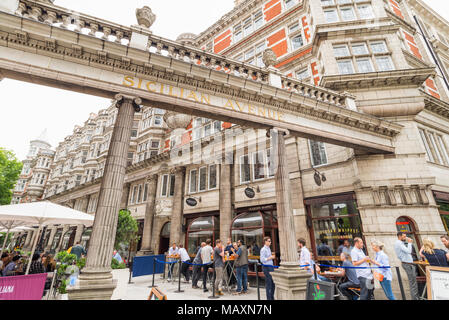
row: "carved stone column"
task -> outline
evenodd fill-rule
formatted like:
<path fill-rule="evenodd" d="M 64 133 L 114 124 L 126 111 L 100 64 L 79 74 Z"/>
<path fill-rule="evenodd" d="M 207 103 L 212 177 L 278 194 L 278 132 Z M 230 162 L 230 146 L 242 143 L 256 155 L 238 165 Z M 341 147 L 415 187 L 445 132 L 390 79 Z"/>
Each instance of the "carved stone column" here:
<path fill-rule="evenodd" d="M 224 162 L 220 167 L 220 183 L 219 198 L 220 220 L 220 238 L 224 244 L 227 240 L 231 236 L 230 231 L 232 220 L 232 206 L 231 183 L 231 165 Z"/>
<path fill-rule="evenodd" d="M 56 252 L 57 254 L 60 250 L 61 252 L 61 247 L 63 242 L 65 233 L 69 230 L 69 226 L 68 225 L 64 225 L 63 228 L 61 236 L 59 240 L 59 242 L 56 248 Z"/>
<path fill-rule="evenodd" d="M 23 246 L 23 248 L 28 248 L 30 244 L 32 236 L 35 233 L 31 230 L 29 230 L 26 237 L 25 242 Z"/>
<path fill-rule="evenodd" d="M 153 234 L 152 232 L 153 228 L 154 213 L 155 207 L 155 203 L 157 188 L 158 175 L 154 174 L 149 177 L 147 181 L 148 181 L 147 199 L 145 211 L 145 216 L 142 240 L 141 250 L 136 255 L 146 255 L 155 253 L 154 252 L 151 246 Z"/>
<path fill-rule="evenodd" d="M 288 135 L 288 131 L 275 128 L 272 132 L 272 142 L 274 145 L 275 157 L 277 155 L 277 163 L 275 177 L 276 198 L 279 234 L 279 239 L 281 259 L 280 268 L 272 273 L 273 280 L 276 286 L 275 295 L 275 300 L 305 300 L 307 279 L 311 276 L 305 271 L 300 269 L 298 259 L 295 235 L 294 219 L 292 207 L 291 190 L 285 141 L 285 136 Z"/>
<path fill-rule="evenodd" d="M 184 242 L 182 237 L 183 233 L 182 228 L 183 210 L 183 206 L 184 188 L 186 168 L 184 167 L 178 167 L 174 169 L 175 179 L 175 186 L 173 203 L 171 220 L 170 231 L 170 244 L 175 243 L 179 244 Z"/>
<path fill-rule="evenodd" d="M 119 109 L 113 131 L 100 190 L 97 208 L 87 255 L 86 264 L 80 275 L 77 285 L 68 289 L 69 300 L 110 300 L 117 283 L 112 277 L 111 261 L 117 226 L 118 217 L 127 163 L 127 157 L 131 136 L 131 131 L 135 112 L 140 110 L 141 99 L 117 94 L 116 99 L 116 105 Z"/>
<path fill-rule="evenodd" d="M 79 224 L 81 225 L 77 225 L 77 227 L 74 240 L 74 244 L 81 241 L 82 235 L 85 229 L 83 224 Z M 90 199 L 90 195 L 89 195 L 84 199 L 85 201 L 81 204 L 84 204 L 84 207 L 80 208 L 81 211 L 87 213 L 89 201 Z"/>

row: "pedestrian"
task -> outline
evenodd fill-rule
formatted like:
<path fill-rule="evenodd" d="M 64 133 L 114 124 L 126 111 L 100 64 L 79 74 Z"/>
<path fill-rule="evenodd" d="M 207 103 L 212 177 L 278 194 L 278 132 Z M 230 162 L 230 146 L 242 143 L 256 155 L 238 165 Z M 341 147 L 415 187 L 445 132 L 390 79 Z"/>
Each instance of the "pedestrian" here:
<path fill-rule="evenodd" d="M 4 276 L 13 276 L 17 275 L 16 273 L 16 269 L 18 265 L 20 262 L 21 257 L 20 255 L 16 255 L 7 261 L 6 265 L 3 269 L 2 274 Z"/>
<path fill-rule="evenodd" d="M 226 267 L 225 275 L 227 280 L 231 286 L 231 288 L 235 288 L 236 283 L 236 279 L 234 273 L 232 272 L 234 264 L 234 260 L 228 260 L 229 267 L 227 269 Z M 233 249 L 233 245 L 231 237 L 227 239 L 227 244 L 224 250 L 225 254 L 228 258 L 234 253 L 231 249 Z"/>
<path fill-rule="evenodd" d="M 185 282 L 188 283 L 189 281 L 189 275 L 188 271 L 189 267 L 190 257 L 187 251 L 183 246 L 181 243 L 179 246 L 179 251 L 180 259 L 182 263 L 181 269 L 181 273 L 183 274 L 185 278 Z"/>
<path fill-rule="evenodd" d="M 449 237 L 448 235 L 444 235 L 440 237 L 441 241 L 443 245 L 443 250 L 447 253 L 445 254 L 449 254 Z M 448 259 L 449 261 L 449 257 L 448 255 Z"/>
<path fill-rule="evenodd" d="M 193 265 L 192 284 L 192 288 L 196 289 L 200 289 L 199 288 L 197 284 L 199 279 L 200 279 L 201 273 L 201 267 L 200 265 L 202 264 L 201 253 L 202 248 L 206 246 L 206 242 L 202 242 L 196 254 L 196 256 L 193 261 L 194 267 Z"/>
<path fill-rule="evenodd" d="M 333 252 L 332 248 L 328 245 L 328 242 L 325 234 L 321 234 L 320 237 L 320 245 L 318 245 L 317 250 L 317 255 L 323 257 L 329 257 L 334 255 Z M 324 265 L 331 265 L 331 261 L 326 259 L 327 260 L 321 260 Z M 322 266 L 323 271 L 329 269 L 329 267 Z"/>
<path fill-rule="evenodd" d="M 215 284 L 215 289 L 219 296 L 223 296 L 222 287 L 223 276 L 224 262 L 224 248 L 222 244 L 220 239 L 216 239 L 216 246 L 213 251 L 214 263 L 215 274 L 216 276 L 214 286 Z"/>
<path fill-rule="evenodd" d="M 173 243 L 169 250 L 168 257 L 169 255 L 168 262 L 171 262 L 168 267 L 168 281 L 171 281 L 173 275 L 173 271 L 175 263 L 172 263 L 177 261 L 176 257 L 179 253 L 179 248 L 178 248 L 176 243 Z"/>
<path fill-rule="evenodd" d="M 310 270 L 313 271 L 312 267 L 311 256 L 310 252 L 306 246 L 306 242 L 304 238 L 299 238 L 297 241 L 298 247 L 300 250 L 300 255 L 299 262 L 300 268 L 302 268 L 308 271 Z"/>
<path fill-rule="evenodd" d="M 273 265 L 273 261 L 275 258 L 275 254 L 271 252 L 270 246 L 271 246 L 271 237 L 264 237 L 264 247 L 260 251 L 260 260 L 263 265 L 262 269 L 265 276 L 265 284 L 267 300 L 274 300 L 275 285 L 272 278 L 271 274 L 274 270 Z"/>
<path fill-rule="evenodd" d="M 350 243 L 348 239 L 345 239 L 338 248 L 337 251 L 338 255 L 341 255 L 341 253 L 348 253 L 350 255 L 353 248 Z"/>
<path fill-rule="evenodd" d="M 40 255 L 37 253 L 35 253 L 32 258 L 32 260 L 29 271 L 29 274 L 38 274 L 45 273 L 45 270 L 43 265 L 41 261 L 40 260 Z"/>
<path fill-rule="evenodd" d="M 117 250 L 114 250 L 113 253 L 113 258 L 117 260 L 119 263 L 123 263 L 123 260 L 121 256 Z"/>
<path fill-rule="evenodd" d="M 422 259 L 427 259 L 428 263 L 432 266 L 445 267 L 449 267 L 449 265 L 445 251 L 440 249 L 435 249 L 435 246 L 433 242 L 429 239 L 424 239 L 423 241 L 423 245 L 419 252 L 420 255 Z"/>
<path fill-rule="evenodd" d="M 212 257 L 213 249 L 211 246 L 212 241 L 210 240 L 212 239 L 207 239 L 206 242 L 206 246 L 201 249 L 201 257 L 203 265 L 202 269 L 203 275 L 203 292 L 208 292 L 207 285 L 207 283 L 208 271 L 212 261 Z"/>
<path fill-rule="evenodd" d="M 6 265 L 5 261 L 9 260 L 9 254 L 5 252 L 3 254 L 2 252 L 0 263 L 0 270 L 2 270 Z"/>
<path fill-rule="evenodd" d="M 261 250 L 257 244 L 257 243 L 254 242 L 252 248 L 252 254 L 255 256 L 259 256 L 260 254 L 260 250 Z"/>
<path fill-rule="evenodd" d="M 248 290 L 247 286 L 248 282 L 247 280 L 248 264 L 249 263 L 248 258 L 248 251 L 242 240 L 238 240 L 237 244 L 239 249 L 233 255 L 236 259 L 235 263 L 237 276 L 237 289 L 234 295 L 246 294 Z M 241 289 L 243 285 L 243 290 Z"/>
<path fill-rule="evenodd" d="M 371 262 L 381 268 L 377 268 L 378 275 L 377 278 L 379 281 L 386 296 L 390 300 L 396 300 L 396 299 L 393 293 L 391 284 L 392 280 L 392 273 L 389 258 L 384 251 L 384 244 L 378 241 L 374 241 L 371 243 L 373 251 L 377 253 L 376 254 L 375 259 Z"/>
<path fill-rule="evenodd" d="M 361 292 L 360 293 L 360 300 L 371 300 L 372 292 L 374 290 L 373 281 L 373 275 L 370 268 L 369 261 L 370 263 L 370 258 L 366 256 L 362 249 L 364 245 L 361 238 L 356 237 L 354 240 L 354 247 L 351 252 L 351 256 L 352 262 L 355 267 L 360 267 L 356 269 L 357 277 L 360 283 Z"/>
<path fill-rule="evenodd" d="M 44 259 L 43 263 L 45 270 L 45 272 L 50 273 L 48 272 L 53 272 L 56 268 L 56 263 L 54 259 L 53 255 L 49 254 L 45 255 L 44 254 Z"/>
<path fill-rule="evenodd" d="M 402 232 L 397 232 L 397 239 L 394 246 L 396 255 L 401 262 L 402 267 L 405 271 L 407 275 L 409 283 L 410 291 L 412 300 L 419 300 L 418 286 L 416 279 L 416 267 L 413 263 L 412 252 L 412 244 L 413 240 L 407 237 L 406 233 Z"/>
<path fill-rule="evenodd" d="M 352 291 L 348 288 L 360 288 L 360 282 L 357 276 L 356 270 L 353 265 L 351 260 L 351 256 L 347 252 L 343 252 L 340 254 L 340 258 L 342 261 L 342 268 L 338 270 L 341 273 L 337 276 L 346 277 L 347 281 L 340 284 L 339 289 L 342 294 L 350 300 L 357 300 L 358 296 Z"/>
<path fill-rule="evenodd" d="M 72 254 L 76 255 L 78 260 L 82 258 L 85 254 L 86 256 L 86 251 L 84 247 L 83 247 L 79 241 L 77 242 L 76 242 L 75 246 L 73 246 L 70 252 Z"/>

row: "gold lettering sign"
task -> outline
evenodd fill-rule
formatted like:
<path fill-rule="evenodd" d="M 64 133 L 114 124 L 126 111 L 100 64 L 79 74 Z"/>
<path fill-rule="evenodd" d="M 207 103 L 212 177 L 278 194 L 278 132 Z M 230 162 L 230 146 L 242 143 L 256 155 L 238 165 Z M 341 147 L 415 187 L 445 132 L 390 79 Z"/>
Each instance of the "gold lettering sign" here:
<path fill-rule="evenodd" d="M 212 105 L 228 109 L 233 111 L 257 116 L 272 120 L 285 121 L 283 112 L 274 110 L 261 106 L 257 106 L 231 99 L 226 99 L 215 97 L 199 92 L 176 87 L 170 85 L 166 85 L 153 81 L 138 78 L 130 76 L 124 76 L 122 85 L 129 87 L 145 90 L 152 93 L 158 93 L 178 98 L 189 100 L 208 105 Z"/>

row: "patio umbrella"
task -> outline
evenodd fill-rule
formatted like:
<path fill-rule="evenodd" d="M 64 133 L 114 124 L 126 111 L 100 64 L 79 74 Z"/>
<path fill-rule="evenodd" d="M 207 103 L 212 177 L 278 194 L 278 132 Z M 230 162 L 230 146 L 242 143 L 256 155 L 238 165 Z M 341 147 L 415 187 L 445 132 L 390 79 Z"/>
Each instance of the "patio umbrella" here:
<path fill-rule="evenodd" d="M 12 233 L 12 230 L 16 230 L 17 227 L 22 226 L 26 223 L 23 222 L 14 220 L 6 221 L 1 221 L 0 219 L 0 232 L 4 232 L 6 233 L 1 250 L 0 251 L 0 255 L 3 253 L 6 243 L 10 233 Z M 19 231 L 23 231 L 25 230 L 21 230 Z"/>
<path fill-rule="evenodd" d="M 8 235 L 12 233 L 17 233 L 27 231 L 34 230 L 34 228 L 23 226 L 23 223 L 18 223 L 22 226 L 14 227 L 11 229 L 8 228 L 4 226 L 4 223 L 0 223 L 0 232 L 6 233 L 4 243 L 3 241 L 3 245 L 0 251 L 0 255 L 2 254 L 5 248 L 7 239 L 8 239 Z"/>
<path fill-rule="evenodd" d="M 65 206 L 58 205 L 48 201 L 38 202 L 0 206 L 0 223 L 11 225 L 38 225 L 38 233 L 34 240 L 29 263 L 25 274 L 28 274 L 31 263 L 32 256 L 34 255 L 35 250 L 40 233 L 43 226 L 57 224 L 83 224 L 86 226 L 91 226 L 94 220 L 93 216 L 80 211 L 75 210 Z"/>

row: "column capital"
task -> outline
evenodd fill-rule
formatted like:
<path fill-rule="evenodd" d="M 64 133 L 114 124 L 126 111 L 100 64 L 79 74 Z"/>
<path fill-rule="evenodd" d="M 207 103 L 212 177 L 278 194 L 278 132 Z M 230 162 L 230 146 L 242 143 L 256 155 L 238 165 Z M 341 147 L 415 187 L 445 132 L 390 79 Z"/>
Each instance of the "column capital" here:
<path fill-rule="evenodd" d="M 277 133 L 281 133 L 284 137 L 286 137 L 290 135 L 290 131 L 287 129 L 276 127 L 274 127 L 270 129 L 267 129 L 267 131 L 266 135 L 268 138 L 271 137 L 271 132 L 273 131 Z"/>
<path fill-rule="evenodd" d="M 127 102 L 132 104 L 136 112 L 139 112 L 141 108 L 140 105 L 142 102 L 141 98 L 127 95 L 119 93 L 115 95 L 116 105 L 117 109 L 121 107 L 123 103 Z"/>

